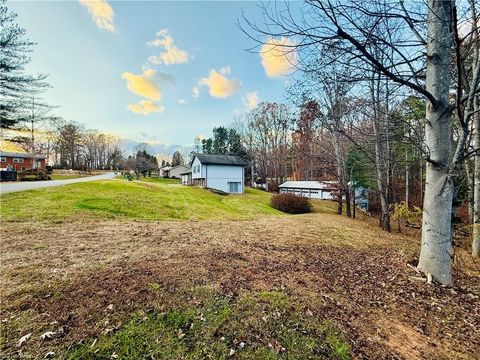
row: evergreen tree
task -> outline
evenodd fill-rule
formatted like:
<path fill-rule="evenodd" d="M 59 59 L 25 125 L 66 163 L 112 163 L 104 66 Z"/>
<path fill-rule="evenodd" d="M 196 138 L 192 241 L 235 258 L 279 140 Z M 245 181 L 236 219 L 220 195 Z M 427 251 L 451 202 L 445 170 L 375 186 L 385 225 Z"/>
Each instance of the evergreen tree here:
<path fill-rule="evenodd" d="M 35 44 L 25 37 L 26 31 L 16 23 L 17 14 L 9 11 L 6 5 L 6 0 L 0 0 L 0 111 L 0 124 L 1 128 L 12 128 L 18 121 L 23 119 L 22 113 L 29 106 L 25 102 L 32 98 L 36 94 L 49 85 L 45 81 L 47 75 L 30 75 L 25 73 L 25 67 L 30 61 L 29 53 L 32 53 L 32 48 Z"/>

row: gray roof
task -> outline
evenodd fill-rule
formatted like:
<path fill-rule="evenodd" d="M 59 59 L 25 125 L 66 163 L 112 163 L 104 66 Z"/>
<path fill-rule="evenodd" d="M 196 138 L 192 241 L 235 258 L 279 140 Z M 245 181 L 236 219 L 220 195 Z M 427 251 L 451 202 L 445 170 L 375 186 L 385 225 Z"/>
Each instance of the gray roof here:
<path fill-rule="evenodd" d="M 192 163 L 195 157 L 197 157 L 202 164 L 211 164 L 224 165 L 243 166 L 246 164 L 245 163 L 241 158 L 237 156 L 223 155 L 201 154 L 195 154 L 194 158 L 192 159 Z"/>
<path fill-rule="evenodd" d="M 335 189 L 338 183 L 335 181 L 287 181 L 279 186 L 279 188 L 284 188 L 307 189 L 314 189 L 327 190 L 331 190 Z"/>
<path fill-rule="evenodd" d="M 178 169 L 176 168 L 184 167 L 186 169 L 190 169 L 190 166 L 188 165 L 181 164 L 170 168 L 169 170 Z"/>
<path fill-rule="evenodd" d="M 0 151 L 0 156 L 5 157 L 27 158 L 31 158 L 32 156 L 33 155 L 29 153 L 25 153 L 11 152 Z M 45 156 L 40 154 L 35 154 L 35 158 L 38 159 L 45 159 Z"/>

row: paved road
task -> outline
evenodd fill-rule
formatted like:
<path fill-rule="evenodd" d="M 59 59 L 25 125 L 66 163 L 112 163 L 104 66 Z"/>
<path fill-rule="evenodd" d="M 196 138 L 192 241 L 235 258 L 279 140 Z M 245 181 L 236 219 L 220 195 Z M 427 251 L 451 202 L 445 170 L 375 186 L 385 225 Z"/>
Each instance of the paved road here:
<path fill-rule="evenodd" d="M 10 182 L 0 183 L 0 194 L 23 191 L 28 190 L 32 190 L 41 188 L 58 186 L 76 183 L 82 182 L 86 182 L 90 181 L 99 180 L 111 179 L 118 175 L 112 172 L 100 175 L 84 177 L 72 179 L 62 180 L 39 181 L 8 183 Z"/>

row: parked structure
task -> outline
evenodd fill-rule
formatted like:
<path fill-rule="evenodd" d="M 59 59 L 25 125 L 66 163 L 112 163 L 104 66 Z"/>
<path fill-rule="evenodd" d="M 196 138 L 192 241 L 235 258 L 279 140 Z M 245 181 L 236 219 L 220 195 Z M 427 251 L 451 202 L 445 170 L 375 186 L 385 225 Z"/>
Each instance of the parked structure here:
<path fill-rule="evenodd" d="M 328 181 L 287 181 L 279 186 L 279 193 L 293 193 L 300 196 L 317 199 L 322 199 L 329 200 L 334 199 L 335 195 L 334 194 L 336 190 L 336 182 Z"/>
<path fill-rule="evenodd" d="M 35 155 L 35 161 L 32 155 L 27 153 L 8 152 L 0 151 L 0 169 L 5 170 L 8 168 L 12 168 L 18 171 L 29 169 L 35 169 L 44 170 L 46 165 L 46 157 L 42 155 Z"/>
<path fill-rule="evenodd" d="M 287 181 L 279 186 L 279 193 L 290 193 L 314 199 L 333 200 L 337 196 L 338 188 L 338 183 L 335 181 Z M 363 210 L 368 211 L 368 189 L 360 186 L 355 187 L 355 205 Z"/>
<path fill-rule="evenodd" d="M 192 172 L 191 177 L 193 185 L 219 190 L 228 193 L 235 193 L 242 194 L 244 191 L 244 169 L 245 163 L 241 158 L 236 156 L 201 154 L 194 154 L 194 155 L 190 163 Z"/>

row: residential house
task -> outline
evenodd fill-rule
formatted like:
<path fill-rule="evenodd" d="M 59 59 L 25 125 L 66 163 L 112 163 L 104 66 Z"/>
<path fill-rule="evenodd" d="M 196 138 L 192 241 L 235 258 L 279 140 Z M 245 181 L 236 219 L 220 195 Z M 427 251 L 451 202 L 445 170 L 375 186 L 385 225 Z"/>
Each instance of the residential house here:
<path fill-rule="evenodd" d="M 46 156 L 38 154 L 33 157 L 32 154 L 26 153 L 14 152 L 10 152 L 0 151 L 0 169 L 5 170 L 8 168 L 12 168 L 18 171 L 29 169 L 37 169 L 44 170 L 46 165 Z"/>
<path fill-rule="evenodd" d="M 240 194 L 244 193 L 244 169 L 245 163 L 240 157 L 236 156 L 221 155 L 201 154 L 194 154 L 194 155 L 190 163 L 192 172 L 191 177 L 193 185 L 219 190 L 228 193 L 235 193 Z"/>
<path fill-rule="evenodd" d="M 172 167 L 170 166 L 164 166 L 159 169 L 159 176 L 162 177 L 166 178 L 169 177 L 169 172 Z"/>
<path fill-rule="evenodd" d="M 189 171 L 190 169 L 190 167 L 186 165 L 177 165 L 179 166 L 175 166 L 168 170 L 168 177 L 171 178 L 179 179 L 181 178 L 181 174 Z"/>

